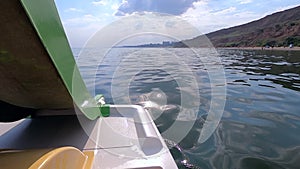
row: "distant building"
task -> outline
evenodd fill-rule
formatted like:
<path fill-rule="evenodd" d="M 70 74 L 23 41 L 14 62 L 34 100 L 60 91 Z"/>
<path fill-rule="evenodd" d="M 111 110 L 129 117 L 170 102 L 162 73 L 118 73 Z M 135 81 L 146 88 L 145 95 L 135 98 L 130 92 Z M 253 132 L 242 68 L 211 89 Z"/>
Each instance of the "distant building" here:
<path fill-rule="evenodd" d="M 162 44 L 164 46 L 170 46 L 171 44 L 171 42 L 167 41 L 163 41 Z"/>

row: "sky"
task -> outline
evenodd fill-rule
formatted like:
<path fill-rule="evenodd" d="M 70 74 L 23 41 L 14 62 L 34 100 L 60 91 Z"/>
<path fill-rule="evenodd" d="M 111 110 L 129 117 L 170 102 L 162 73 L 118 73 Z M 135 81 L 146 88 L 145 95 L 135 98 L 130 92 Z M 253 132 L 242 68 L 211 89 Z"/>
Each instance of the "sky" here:
<path fill-rule="evenodd" d="M 122 18 L 131 16 L 137 13 L 161 13 L 171 15 L 181 19 L 192 25 L 203 34 L 230 27 L 250 22 L 261 18 L 272 13 L 295 7 L 300 5 L 299 0 L 225 0 L 69 0 L 55 0 L 56 5 L 62 22 L 70 44 L 72 48 L 83 47 L 86 42 L 96 33 L 102 29 L 108 26 L 115 21 L 122 20 Z M 157 38 L 158 42 L 164 39 Z"/>

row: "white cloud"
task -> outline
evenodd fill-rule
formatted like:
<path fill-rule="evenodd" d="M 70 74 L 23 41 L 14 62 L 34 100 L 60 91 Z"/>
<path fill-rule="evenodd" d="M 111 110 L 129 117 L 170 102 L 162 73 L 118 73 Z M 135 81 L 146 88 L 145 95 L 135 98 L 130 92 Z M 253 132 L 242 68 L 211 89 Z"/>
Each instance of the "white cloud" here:
<path fill-rule="evenodd" d="M 84 15 L 80 17 L 70 18 L 72 19 L 67 19 L 64 23 L 64 24 L 69 25 L 85 25 L 89 23 L 101 22 L 100 21 L 102 20 L 98 17 L 94 16 L 90 14 L 85 14 L 87 15 Z"/>
<path fill-rule="evenodd" d="M 224 15 L 232 13 L 236 11 L 236 8 L 234 7 L 231 7 L 227 8 L 217 12 L 214 12 L 213 14 L 218 16 L 218 15 L 222 16 L 220 15 Z"/>
<path fill-rule="evenodd" d="M 131 14 L 135 12 L 149 12 L 164 13 L 174 15 L 179 15 L 185 12 L 188 8 L 192 7 L 194 2 L 198 1 L 200 0 L 122 0 L 122 1 L 118 7 L 118 12 L 115 14 L 121 16 L 128 14 Z"/>
<path fill-rule="evenodd" d="M 117 11 L 120 5 L 118 4 L 112 4 L 111 7 L 112 10 Z"/>
<path fill-rule="evenodd" d="M 253 2 L 253 0 L 239 0 L 237 1 L 241 4 L 248 4 Z"/>
<path fill-rule="evenodd" d="M 96 6 L 103 5 L 105 5 L 109 2 L 106 0 L 102 0 L 98 1 L 93 1 L 92 4 Z"/>
<path fill-rule="evenodd" d="M 69 8 L 65 10 L 63 11 L 65 12 L 84 12 L 80 9 L 74 8 Z"/>
<path fill-rule="evenodd" d="M 226 28 L 237 25 L 243 24 L 259 18 L 260 16 L 254 12 L 242 10 L 237 10 L 237 8 L 232 6 L 225 9 L 215 11 L 212 7 L 209 6 L 209 0 L 206 0 L 204 1 L 195 2 L 193 8 L 189 8 L 185 13 L 181 15 L 182 18 L 186 20 L 201 31 L 203 34 L 207 33 L 221 29 Z"/>

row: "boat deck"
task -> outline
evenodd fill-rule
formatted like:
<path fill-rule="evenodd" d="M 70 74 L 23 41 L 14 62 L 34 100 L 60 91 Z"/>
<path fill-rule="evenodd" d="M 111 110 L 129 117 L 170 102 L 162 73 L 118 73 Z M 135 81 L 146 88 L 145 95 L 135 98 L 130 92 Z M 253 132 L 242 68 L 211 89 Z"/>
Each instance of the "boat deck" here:
<path fill-rule="evenodd" d="M 74 116 L 67 115 L 59 116 L 43 116 L 30 119 L 25 119 L 10 123 L 0 123 L 0 149 L 8 149 L 21 150 L 54 148 L 66 146 L 73 146 L 83 151 L 88 150 L 93 150 L 95 157 L 92 168 L 177 168 L 177 167 L 170 153 L 147 111 L 138 106 L 132 105 L 111 105 L 111 117 L 102 118 L 92 121 L 82 115 Z"/>

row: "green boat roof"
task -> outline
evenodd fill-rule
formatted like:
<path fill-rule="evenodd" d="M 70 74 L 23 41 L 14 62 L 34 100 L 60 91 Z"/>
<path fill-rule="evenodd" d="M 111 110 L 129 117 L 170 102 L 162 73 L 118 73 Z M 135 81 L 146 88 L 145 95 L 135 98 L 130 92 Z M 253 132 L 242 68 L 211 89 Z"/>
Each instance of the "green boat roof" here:
<path fill-rule="evenodd" d="M 1 13 L 0 18 L 1 25 L 0 30 L 0 99 L 1 101 L 18 107 L 36 109 L 67 109 L 74 108 L 74 103 L 91 119 L 95 119 L 99 114 L 99 109 L 92 109 L 84 110 L 79 106 L 91 98 L 87 90 L 78 70 L 71 50 L 53 0 L 10 0 L 0 2 L 0 9 Z"/>

